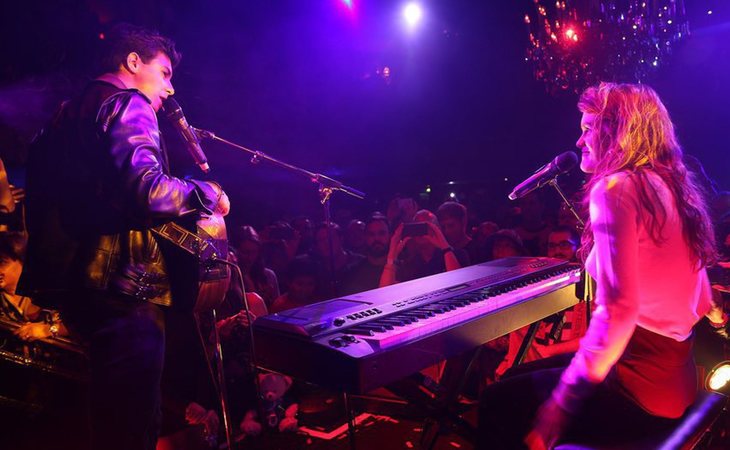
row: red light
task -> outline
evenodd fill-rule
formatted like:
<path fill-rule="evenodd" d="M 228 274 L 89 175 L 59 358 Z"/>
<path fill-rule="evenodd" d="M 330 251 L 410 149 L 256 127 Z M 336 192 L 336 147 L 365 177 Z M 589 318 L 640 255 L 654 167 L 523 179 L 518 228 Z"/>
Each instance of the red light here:
<path fill-rule="evenodd" d="M 578 40 L 578 35 L 573 28 L 567 28 L 565 32 L 565 36 L 568 40 L 569 41 L 577 42 Z"/>

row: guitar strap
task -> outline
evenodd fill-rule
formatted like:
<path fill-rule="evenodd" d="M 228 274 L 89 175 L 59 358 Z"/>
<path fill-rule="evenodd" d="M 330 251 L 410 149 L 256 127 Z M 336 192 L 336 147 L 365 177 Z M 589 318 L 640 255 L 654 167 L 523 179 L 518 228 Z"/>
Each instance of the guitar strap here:
<path fill-rule="evenodd" d="M 218 260 L 225 260 L 227 256 L 221 254 L 220 250 L 215 247 L 212 243 L 213 239 L 203 230 L 199 230 L 199 234 L 203 234 L 204 238 L 198 235 L 173 222 L 169 222 L 160 226 L 152 228 L 152 232 L 165 239 L 184 251 L 194 256 L 201 262 L 212 262 Z"/>

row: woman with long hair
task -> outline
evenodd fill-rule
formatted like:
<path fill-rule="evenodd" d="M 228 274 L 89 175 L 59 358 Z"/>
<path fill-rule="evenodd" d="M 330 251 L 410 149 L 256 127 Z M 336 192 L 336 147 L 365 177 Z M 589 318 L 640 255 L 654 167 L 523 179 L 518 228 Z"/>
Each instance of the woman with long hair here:
<path fill-rule="evenodd" d="M 247 224 L 234 229 L 233 239 L 237 261 L 244 278 L 244 284 L 247 290 L 256 293 L 262 297 L 268 308 L 273 302 L 279 295 L 278 278 L 274 271 L 264 266 L 262 255 L 262 243 L 255 229 Z"/>
<path fill-rule="evenodd" d="M 590 217 L 584 232 L 581 251 L 587 271 L 596 279 L 595 313 L 577 352 L 567 368 L 539 371 L 508 379 L 486 391 L 480 406 L 480 448 L 552 448 L 562 440 L 620 445 L 650 434 L 651 430 L 672 426 L 694 400 L 697 392 L 696 371 L 692 354 L 693 325 L 711 309 L 711 292 L 705 269 L 715 258 L 714 234 L 701 189 L 693 174 L 686 169 L 670 116 L 656 93 L 646 85 L 602 83 L 583 92 L 578 103 L 582 133 L 576 145 L 581 150 L 581 169 L 590 176 L 584 193 Z M 508 399 L 520 390 L 520 405 Z"/>

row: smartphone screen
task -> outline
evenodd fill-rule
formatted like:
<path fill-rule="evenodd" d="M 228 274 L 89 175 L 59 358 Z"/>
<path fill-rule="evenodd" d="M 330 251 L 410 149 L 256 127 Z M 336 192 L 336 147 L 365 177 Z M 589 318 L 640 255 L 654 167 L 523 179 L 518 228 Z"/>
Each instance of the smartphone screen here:
<path fill-rule="evenodd" d="M 428 224 L 425 222 L 412 222 L 404 224 L 402 233 L 402 237 L 409 237 L 422 236 L 428 234 Z"/>

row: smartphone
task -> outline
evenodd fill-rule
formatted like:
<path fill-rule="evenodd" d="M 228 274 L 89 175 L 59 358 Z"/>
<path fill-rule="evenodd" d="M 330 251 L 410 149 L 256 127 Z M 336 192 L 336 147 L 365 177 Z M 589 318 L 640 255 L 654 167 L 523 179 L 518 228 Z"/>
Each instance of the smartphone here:
<path fill-rule="evenodd" d="M 401 236 L 404 237 L 411 237 L 422 236 L 428 234 L 428 224 L 425 222 L 412 222 L 408 223 L 404 223 L 404 224 Z"/>

